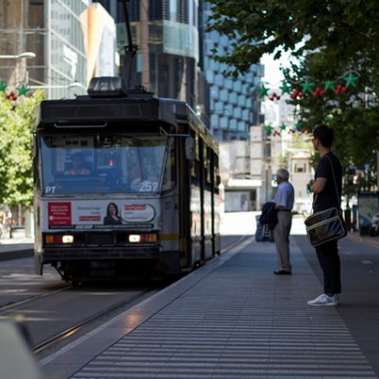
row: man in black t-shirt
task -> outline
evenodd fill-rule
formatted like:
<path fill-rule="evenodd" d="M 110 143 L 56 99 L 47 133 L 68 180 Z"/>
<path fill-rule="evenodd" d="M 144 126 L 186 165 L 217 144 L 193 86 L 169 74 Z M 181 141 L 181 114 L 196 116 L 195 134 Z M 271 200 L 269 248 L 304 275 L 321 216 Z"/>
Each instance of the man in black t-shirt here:
<path fill-rule="evenodd" d="M 313 133 L 313 143 L 315 150 L 317 150 L 321 158 L 316 170 L 314 183 L 309 187 L 314 194 L 313 212 L 324 210 L 333 207 L 340 209 L 340 204 L 342 185 L 342 168 L 339 159 L 332 153 L 331 148 L 334 136 L 334 130 L 323 124 L 315 126 Z M 323 273 L 324 285 L 324 293 L 319 296 L 314 300 L 308 301 L 308 305 L 315 306 L 336 306 L 339 302 L 338 294 L 341 292 L 340 258 L 338 252 L 338 242 L 335 240 L 320 245 L 316 247 L 317 256 Z"/>

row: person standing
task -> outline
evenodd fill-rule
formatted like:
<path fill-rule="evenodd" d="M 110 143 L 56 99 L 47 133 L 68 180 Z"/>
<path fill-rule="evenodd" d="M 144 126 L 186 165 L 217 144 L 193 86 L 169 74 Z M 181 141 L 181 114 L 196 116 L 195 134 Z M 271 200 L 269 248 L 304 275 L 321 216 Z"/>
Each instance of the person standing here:
<path fill-rule="evenodd" d="M 77 152 L 73 154 L 72 155 L 71 160 L 72 164 L 72 168 L 71 169 L 66 171 L 65 175 L 77 176 L 75 175 L 90 175 L 91 173 L 89 169 L 85 167 L 85 160 L 84 156 L 81 152 Z"/>
<path fill-rule="evenodd" d="M 339 159 L 335 156 L 331 150 L 334 137 L 334 131 L 325 124 L 318 124 L 313 131 L 313 144 L 315 149 L 321 157 L 315 173 L 315 181 L 309 187 L 314 194 L 313 207 L 314 212 L 325 210 L 332 207 L 340 208 L 340 204 L 342 188 L 342 168 Z M 323 279 L 324 293 L 313 300 L 308 301 L 308 305 L 315 306 L 334 306 L 339 304 L 339 300 L 338 296 L 341 292 L 341 279 L 340 258 L 338 252 L 338 241 L 334 240 L 320 245 L 315 248 L 319 263 L 323 273 Z"/>
<path fill-rule="evenodd" d="M 276 225 L 273 230 L 275 242 L 279 269 L 273 271 L 275 275 L 292 275 L 292 267 L 290 261 L 290 253 L 289 238 L 292 222 L 292 210 L 294 203 L 294 189 L 291 183 L 288 181 L 289 177 L 289 173 L 285 168 L 281 168 L 276 171 L 278 185 L 276 194 L 274 199 L 275 207 L 277 214 L 278 223 Z"/>

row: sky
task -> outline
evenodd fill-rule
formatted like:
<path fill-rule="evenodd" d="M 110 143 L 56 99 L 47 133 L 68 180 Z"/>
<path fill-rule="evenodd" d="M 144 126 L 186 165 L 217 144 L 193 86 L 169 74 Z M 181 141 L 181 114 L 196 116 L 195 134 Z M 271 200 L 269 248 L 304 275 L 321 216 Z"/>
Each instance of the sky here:
<path fill-rule="evenodd" d="M 279 88 L 282 84 L 284 77 L 280 70 L 280 66 L 289 67 L 289 54 L 284 54 L 280 60 L 274 60 L 273 55 L 264 55 L 261 60 L 261 63 L 265 65 L 265 76 L 261 79 L 266 88 L 270 89 L 269 94 L 270 96 L 273 92 L 279 94 L 281 93 Z M 265 119 L 268 124 L 275 127 L 279 127 L 281 121 L 279 103 L 276 101 L 274 101 L 268 96 L 263 99 L 262 105 L 262 111 L 265 115 Z"/>
<path fill-rule="evenodd" d="M 265 76 L 263 77 L 263 81 L 275 87 L 279 87 L 282 83 L 281 82 L 284 78 L 279 68 L 281 65 L 285 67 L 289 67 L 289 54 L 284 54 L 280 60 L 274 60 L 272 55 L 264 55 L 261 60 L 261 63 L 265 65 Z"/>

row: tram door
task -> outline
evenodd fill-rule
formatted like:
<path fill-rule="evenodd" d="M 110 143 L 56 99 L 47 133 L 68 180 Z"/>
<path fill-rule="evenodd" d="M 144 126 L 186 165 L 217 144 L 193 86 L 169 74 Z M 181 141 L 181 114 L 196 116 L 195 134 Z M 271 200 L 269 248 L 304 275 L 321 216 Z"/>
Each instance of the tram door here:
<path fill-rule="evenodd" d="M 188 160 L 186 156 L 186 142 L 185 138 L 178 138 L 178 149 L 177 153 L 179 165 L 178 170 L 179 199 L 179 203 L 180 241 L 181 267 L 183 268 L 187 267 L 192 268 L 194 264 L 191 252 L 192 250 L 191 225 L 192 221 L 191 206 L 191 176 L 190 169 L 191 161 Z"/>
<path fill-rule="evenodd" d="M 199 178 L 200 200 L 200 209 L 201 229 L 200 227 L 201 233 L 201 260 L 203 263 L 206 259 L 205 252 L 205 211 L 204 207 L 205 203 L 205 177 L 204 152 L 205 148 L 203 139 L 199 137 L 199 156 L 200 160 L 199 169 Z"/>
<path fill-rule="evenodd" d="M 211 154 L 212 156 L 212 150 L 207 144 L 207 140 L 201 140 L 201 176 L 200 180 L 201 194 L 202 201 L 201 202 L 202 228 L 202 261 L 206 261 L 210 259 L 214 256 L 213 237 L 213 226 L 214 222 L 213 201 L 214 203 L 213 194 L 212 181 L 213 171 Z"/>

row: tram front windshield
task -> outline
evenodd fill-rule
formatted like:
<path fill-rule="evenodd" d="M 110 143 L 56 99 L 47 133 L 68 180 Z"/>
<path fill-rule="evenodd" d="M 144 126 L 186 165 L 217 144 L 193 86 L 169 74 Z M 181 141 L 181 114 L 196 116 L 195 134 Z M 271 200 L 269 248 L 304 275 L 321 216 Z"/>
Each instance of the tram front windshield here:
<path fill-rule="evenodd" d="M 165 163 L 172 160 L 173 149 L 169 148 L 170 139 L 166 137 L 144 137 L 116 136 L 98 134 L 94 135 L 43 135 L 40 141 L 41 151 L 42 193 L 47 194 L 77 194 L 143 192 L 160 192 L 164 174 L 169 177 L 164 182 L 171 181 L 173 175 Z"/>

